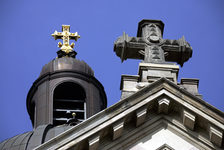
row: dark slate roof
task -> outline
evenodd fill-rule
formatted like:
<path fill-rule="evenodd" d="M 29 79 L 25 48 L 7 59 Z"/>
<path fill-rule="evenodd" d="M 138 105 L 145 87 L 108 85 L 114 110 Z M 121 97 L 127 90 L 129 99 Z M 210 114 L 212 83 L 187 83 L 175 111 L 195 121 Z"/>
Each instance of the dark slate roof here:
<path fill-rule="evenodd" d="M 17 135 L 11 138 L 6 140 L 1 143 L 0 144 L 0 149 L 3 150 L 26 150 L 26 147 L 29 140 L 33 133 L 31 130 L 30 132 L 22 133 L 24 134 Z"/>
<path fill-rule="evenodd" d="M 46 134 L 44 141 L 47 141 L 62 133 L 67 130 L 71 128 L 73 126 L 65 125 L 59 125 L 61 126 L 57 126 L 48 130 L 48 132 Z"/>
<path fill-rule="evenodd" d="M 53 127 L 52 125 L 43 125 L 39 126 L 33 131 L 28 132 L 21 134 L 15 136 L 0 143 L 0 150 L 27 150 L 32 149 L 49 140 L 72 127 L 72 126 L 66 124 L 64 125 L 57 126 Z"/>
<path fill-rule="evenodd" d="M 50 73 L 57 72 L 55 71 L 60 71 L 69 70 L 84 73 L 93 76 L 94 76 L 94 72 L 88 64 L 83 61 L 81 61 L 77 59 L 70 57 L 61 57 L 63 58 L 58 58 L 54 59 L 47 64 L 44 65 L 40 74 L 40 76 Z"/>

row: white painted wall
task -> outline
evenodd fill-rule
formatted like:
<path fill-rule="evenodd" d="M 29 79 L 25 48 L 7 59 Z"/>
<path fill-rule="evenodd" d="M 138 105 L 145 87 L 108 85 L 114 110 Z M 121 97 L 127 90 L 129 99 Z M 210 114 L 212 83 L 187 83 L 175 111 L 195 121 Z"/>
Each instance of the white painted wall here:
<path fill-rule="evenodd" d="M 160 130 L 152 135 L 149 135 L 144 138 L 133 147 L 129 150 L 155 150 L 161 146 L 165 144 L 169 145 L 171 147 L 176 150 L 200 150 L 188 142 L 184 140 L 184 139 L 170 131 L 171 130 L 165 129 L 164 128 Z"/>

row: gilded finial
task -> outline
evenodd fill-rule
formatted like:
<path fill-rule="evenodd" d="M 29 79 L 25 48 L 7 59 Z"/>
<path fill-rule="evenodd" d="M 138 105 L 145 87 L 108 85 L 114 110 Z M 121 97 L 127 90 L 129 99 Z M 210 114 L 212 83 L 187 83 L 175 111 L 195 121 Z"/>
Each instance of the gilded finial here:
<path fill-rule="evenodd" d="M 76 113 L 74 111 L 72 114 L 73 118 L 77 117 L 76 116 Z"/>
<path fill-rule="evenodd" d="M 55 40 L 60 39 L 64 40 L 63 41 L 63 43 L 59 42 L 58 43 L 58 47 L 62 49 L 59 49 L 64 52 L 66 53 L 64 54 L 68 54 L 74 51 L 73 49 L 75 44 L 72 42 L 70 46 L 69 41 L 70 39 L 73 40 L 77 41 L 80 37 L 80 35 L 78 35 L 78 32 L 72 33 L 70 31 L 70 25 L 62 25 L 62 32 L 57 32 L 55 29 L 55 32 L 51 35 L 53 36 Z"/>

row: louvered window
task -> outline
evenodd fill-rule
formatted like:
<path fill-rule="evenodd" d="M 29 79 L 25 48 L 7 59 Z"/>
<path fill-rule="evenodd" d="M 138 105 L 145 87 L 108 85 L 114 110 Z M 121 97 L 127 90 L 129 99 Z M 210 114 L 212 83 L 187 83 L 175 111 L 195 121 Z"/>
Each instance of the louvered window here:
<path fill-rule="evenodd" d="M 80 121 L 82 121 L 86 119 L 86 102 L 85 104 L 86 95 L 84 89 L 79 85 L 75 83 L 71 82 L 66 82 L 57 86 L 55 90 L 54 89 L 53 113 L 53 124 L 55 125 L 59 125 L 64 124 L 70 119 L 73 117 L 72 114 L 74 111 L 76 114 L 76 118 Z"/>

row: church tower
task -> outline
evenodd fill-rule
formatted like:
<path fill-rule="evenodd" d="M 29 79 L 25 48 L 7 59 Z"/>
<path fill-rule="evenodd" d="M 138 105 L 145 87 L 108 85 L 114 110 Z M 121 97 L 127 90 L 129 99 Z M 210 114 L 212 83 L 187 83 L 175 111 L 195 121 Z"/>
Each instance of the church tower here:
<path fill-rule="evenodd" d="M 122 93 L 121 99 L 128 97 L 136 92 L 161 78 L 165 78 L 176 84 L 178 84 L 177 82 L 179 67 L 175 62 L 176 62 L 182 66 L 192 55 L 192 49 L 188 42 L 186 42 L 184 36 L 178 40 L 163 39 L 164 23 L 160 20 L 149 20 L 143 19 L 138 25 L 137 37 L 130 37 L 125 33 L 116 40 L 114 44 L 114 50 L 118 57 L 120 57 L 122 62 L 127 59 L 139 59 L 144 60 L 139 64 L 138 75 L 122 75 L 120 88 Z M 194 93 L 195 95 L 200 97 L 197 87 L 198 85 L 198 79 L 182 79 L 181 82 L 184 87 Z"/>
<path fill-rule="evenodd" d="M 77 119 L 75 124 L 79 123 L 100 111 L 106 108 L 107 104 L 106 94 L 103 87 L 99 81 L 94 77 L 94 73 L 90 66 L 83 61 L 81 61 L 75 58 L 76 53 L 73 49 L 75 43 L 69 44 L 69 40 L 75 40 L 77 41 L 80 37 L 77 32 L 75 33 L 70 33 L 70 25 L 62 25 L 62 32 L 55 31 L 52 35 L 55 39 L 63 39 L 63 45 L 60 41 L 58 45 L 61 49 L 57 52 L 58 56 L 43 67 L 39 77 L 37 79 L 33 84 L 28 94 L 27 99 L 27 109 L 34 128 L 38 127 L 40 125 L 52 124 L 55 126 L 65 124 L 70 122 L 73 118 Z"/>
<path fill-rule="evenodd" d="M 139 66 L 137 75 L 122 75 L 120 87 L 121 91 L 121 100 L 115 104 L 95 115 L 81 124 L 69 130 L 61 136 L 59 135 L 48 142 L 44 143 L 36 148 L 36 150 L 54 149 L 61 148 L 59 149 L 92 150 L 150 150 L 200 150 L 204 149 L 209 150 L 223 150 L 224 117 L 224 113 L 204 101 L 198 91 L 199 79 L 193 79 L 185 78 L 178 82 L 179 65 L 181 66 L 192 57 L 192 49 L 190 45 L 183 37 L 177 40 L 163 39 L 163 35 L 164 23 L 159 20 L 148 20 L 144 19 L 138 23 L 137 37 L 130 37 L 125 33 L 114 42 L 114 50 L 117 56 L 123 61 L 127 59 L 141 59 Z"/>
<path fill-rule="evenodd" d="M 120 87 L 121 91 L 121 100 L 106 109 L 106 96 L 103 87 L 95 77 L 92 70 L 85 62 L 75 59 L 76 52 L 73 51 L 74 43 L 69 44 L 70 39 L 77 40 L 80 36 L 76 33 L 69 33 L 69 26 L 62 26 L 63 33 L 55 31 L 52 35 L 55 39 L 63 38 L 63 43 L 59 42 L 58 45 L 61 49 L 57 52 L 59 56 L 44 66 L 39 77 L 34 83 L 29 92 L 27 98 L 27 108 L 34 127 L 33 131 L 28 132 L 16 136 L 0 143 L 0 149 L 20 149 L 27 150 L 31 149 L 40 150 L 53 149 L 96 150 L 180 150 L 223 150 L 224 146 L 224 113 L 207 103 L 198 92 L 198 86 L 199 80 L 186 78 L 177 81 L 179 69 L 192 55 L 192 49 L 189 43 L 183 37 L 177 40 L 163 39 L 163 35 L 164 23 L 159 20 L 145 20 L 140 21 L 138 26 L 137 37 L 130 37 L 125 33 L 114 42 L 114 50 L 117 56 L 123 61 L 127 59 L 141 59 L 139 66 L 137 75 L 122 75 Z"/>

